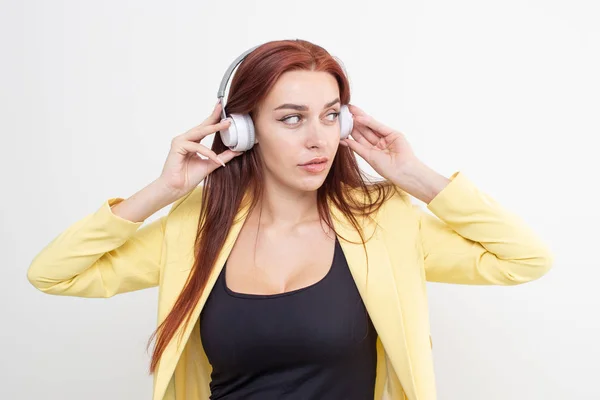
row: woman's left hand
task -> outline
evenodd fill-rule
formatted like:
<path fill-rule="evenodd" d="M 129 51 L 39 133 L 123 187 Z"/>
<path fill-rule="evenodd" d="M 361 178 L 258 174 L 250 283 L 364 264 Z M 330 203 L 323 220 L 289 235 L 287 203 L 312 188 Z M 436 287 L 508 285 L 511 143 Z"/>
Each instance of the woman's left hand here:
<path fill-rule="evenodd" d="M 350 135 L 354 140 L 348 138 L 339 140 L 341 145 L 349 147 L 370 164 L 375 171 L 383 177 L 392 180 L 404 172 L 404 170 L 419 162 L 414 154 L 410 145 L 402 133 L 391 128 L 377 121 L 372 117 L 356 106 L 349 104 L 349 109 L 354 117 L 354 124 L 353 129 Z"/>

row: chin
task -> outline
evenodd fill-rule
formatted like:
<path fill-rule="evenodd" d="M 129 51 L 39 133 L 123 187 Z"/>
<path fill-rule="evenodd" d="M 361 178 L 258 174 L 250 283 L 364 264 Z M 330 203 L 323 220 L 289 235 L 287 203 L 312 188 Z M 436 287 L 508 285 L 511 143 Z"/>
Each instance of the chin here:
<path fill-rule="evenodd" d="M 296 181 L 295 186 L 304 191 L 315 191 L 320 188 L 323 184 L 327 175 L 325 173 L 321 176 L 315 176 L 307 177 L 305 176 Z"/>

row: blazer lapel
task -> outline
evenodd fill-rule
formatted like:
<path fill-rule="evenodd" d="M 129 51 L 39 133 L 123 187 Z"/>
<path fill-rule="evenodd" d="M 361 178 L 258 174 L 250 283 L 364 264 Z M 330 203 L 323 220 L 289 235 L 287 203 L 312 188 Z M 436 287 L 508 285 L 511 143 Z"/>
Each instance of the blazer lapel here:
<path fill-rule="evenodd" d="M 338 235 L 349 240 L 339 240 L 352 275 L 371 319 L 377 331 L 385 350 L 407 396 L 411 399 L 417 399 L 416 386 L 406 339 L 403 320 L 402 305 L 399 298 L 397 286 L 386 246 L 381 236 L 381 229 L 373 233 L 377 223 L 369 219 L 362 222 L 364 233 L 366 251 L 368 255 L 368 266 L 364 248 L 359 235 L 342 213 L 336 207 L 331 207 L 334 225 Z"/>
<path fill-rule="evenodd" d="M 221 251 L 216 259 L 215 265 L 209 277 L 205 288 L 197 304 L 193 310 L 190 321 L 181 334 L 181 340 L 171 340 L 165 349 L 157 370 L 155 382 L 154 396 L 154 400 L 162 400 L 170 380 L 187 341 L 215 283 L 224 266 L 225 262 L 229 256 L 237 238 L 246 219 L 249 206 L 249 202 L 242 201 L 242 205 L 238 211 Z M 191 271 L 191 267 L 194 260 L 194 253 L 189 253 L 187 257 L 179 263 L 182 264 L 171 272 L 178 275 L 174 281 L 176 286 L 170 289 L 170 294 L 176 298 L 182 290 Z M 186 239 L 190 242 L 184 245 L 188 248 L 193 248 L 194 234 L 188 238 L 182 238 L 185 244 Z M 195 234 L 197 225 L 197 218 L 189 218 L 195 225 L 188 230 Z M 175 335 L 176 339 L 181 331 L 181 327 Z"/>

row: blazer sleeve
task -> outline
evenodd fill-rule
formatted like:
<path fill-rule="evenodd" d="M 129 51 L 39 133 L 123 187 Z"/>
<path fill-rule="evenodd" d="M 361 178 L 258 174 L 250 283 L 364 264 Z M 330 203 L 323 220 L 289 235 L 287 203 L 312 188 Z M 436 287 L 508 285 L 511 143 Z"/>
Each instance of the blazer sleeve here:
<path fill-rule="evenodd" d="M 32 285 L 44 293 L 58 295 L 97 298 L 107 298 L 122 293 L 158 286 L 165 227 L 168 215 L 159 218 L 141 227 L 144 221 L 133 222 L 120 217 L 112 212 L 111 207 L 125 199 L 116 197 L 106 200 L 98 210 L 73 224 L 55 238 L 35 256 L 28 269 L 27 278 Z M 180 198 L 172 207 L 169 214 L 181 200 Z"/>
<path fill-rule="evenodd" d="M 434 215 L 429 214 L 417 206 L 412 206 L 418 210 L 420 233 L 423 251 L 426 281 L 476 285 L 516 285 L 542 277 L 553 265 L 553 255 L 545 244 L 521 218 L 505 209 L 492 198 L 481 190 L 463 174 L 459 171 L 450 176 L 451 182 L 426 205 Z"/>

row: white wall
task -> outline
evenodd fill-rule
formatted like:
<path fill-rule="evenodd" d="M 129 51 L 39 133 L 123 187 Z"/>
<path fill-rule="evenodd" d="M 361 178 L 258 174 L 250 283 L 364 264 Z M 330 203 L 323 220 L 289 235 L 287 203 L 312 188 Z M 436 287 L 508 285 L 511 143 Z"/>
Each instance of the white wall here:
<path fill-rule="evenodd" d="M 600 261 L 598 257 L 600 216 L 598 180 L 600 124 L 600 43 L 599 6 L 594 1 L 504 1 L 354 2 L 210 1 L 26 1 L 1 1 L 0 132 L 2 289 L 0 293 L 0 397 L 8 399 L 147 399 L 152 394 L 145 343 L 155 326 L 157 291 L 153 289 L 99 300 L 47 296 L 31 287 L 25 272 L 35 254 L 69 224 L 96 210 L 107 197 L 131 195 L 159 175 L 172 137 L 200 123 L 211 111 L 223 71 L 239 53 L 266 40 L 301 38 L 316 42 L 344 61 L 352 82 L 353 102 L 385 123 L 405 133 L 419 157 L 446 177 L 459 169 L 506 206 L 526 219 L 550 245 L 557 259 L 553 270 L 539 281 L 516 287 L 476 287 L 429 284 L 434 357 L 440 400 L 544 400 L 600 398 L 598 385 Z"/>

